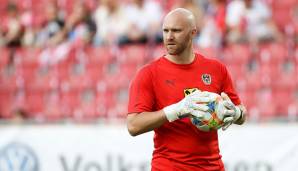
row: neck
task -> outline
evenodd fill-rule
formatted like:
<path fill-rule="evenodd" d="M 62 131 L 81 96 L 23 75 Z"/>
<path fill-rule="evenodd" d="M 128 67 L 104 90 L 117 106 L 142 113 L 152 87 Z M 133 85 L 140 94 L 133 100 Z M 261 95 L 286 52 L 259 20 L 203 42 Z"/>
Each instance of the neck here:
<path fill-rule="evenodd" d="M 178 64 L 189 64 L 193 62 L 195 58 L 195 55 L 193 51 L 192 47 L 188 49 L 186 49 L 180 54 L 175 55 L 167 54 L 165 57 L 172 62 Z"/>

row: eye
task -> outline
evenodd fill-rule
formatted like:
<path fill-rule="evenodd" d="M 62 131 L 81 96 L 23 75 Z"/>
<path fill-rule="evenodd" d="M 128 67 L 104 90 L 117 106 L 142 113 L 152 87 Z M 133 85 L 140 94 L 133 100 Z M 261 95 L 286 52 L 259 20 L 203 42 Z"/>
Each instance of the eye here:
<path fill-rule="evenodd" d="M 178 33 L 182 31 L 181 29 L 174 29 L 171 31 Z"/>
<path fill-rule="evenodd" d="M 167 33 L 169 30 L 167 29 L 163 29 L 163 32 Z"/>

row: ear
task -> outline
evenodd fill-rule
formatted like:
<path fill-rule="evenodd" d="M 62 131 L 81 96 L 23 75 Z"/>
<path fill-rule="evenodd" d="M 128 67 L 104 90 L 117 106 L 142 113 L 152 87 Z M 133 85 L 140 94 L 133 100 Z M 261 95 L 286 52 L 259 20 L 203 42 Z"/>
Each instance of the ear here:
<path fill-rule="evenodd" d="M 197 33 L 197 29 L 195 28 L 191 30 L 191 33 L 193 38 L 196 37 Z"/>

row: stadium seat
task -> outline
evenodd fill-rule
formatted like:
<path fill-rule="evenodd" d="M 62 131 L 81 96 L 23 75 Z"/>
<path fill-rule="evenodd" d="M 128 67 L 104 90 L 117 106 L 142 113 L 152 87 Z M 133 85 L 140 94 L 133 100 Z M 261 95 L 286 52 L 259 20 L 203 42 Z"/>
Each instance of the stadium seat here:
<path fill-rule="evenodd" d="M 39 68 L 39 64 L 38 61 L 30 60 L 23 60 L 19 67 L 20 73 L 19 71 L 19 76 L 21 76 L 24 80 L 24 82 L 25 86 L 32 83 L 32 82 L 37 76 Z"/>
<path fill-rule="evenodd" d="M 255 92 L 256 92 L 255 90 L 251 90 L 247 89 L 248 90 L 237 91 L 238 94 L 242 103 L 243 104 L 244 104 L 246 108 L 250 109 L 251 107 L 255 105 L 255 103 L 256 103 L 254 98 L 255 96 Z"/>
<path fill-rule="evenodd" d="M 114 101 L 117 103 L 114 103 L 114 107 L 116 112 L 116 117 L 121 118 L 125 118 L 127 114 L 127 110 L 128 100 L 127 102 L 128 96 L 128 87 L 124 87 L 120 88 L 116 91 L 114 93 Z"/>
<path fill-rule="evenodd" d="M 24 79 L 20 76 L 19 71 L 19 67 L 18 67 L 14 65 L 10 65 L 3 68 L 1 68 L 0 77 L 0 85 L 3 86 L 9 86 L 15 88 L 24 87 Z"/>
<path fill-rule="evenodd" d="M 218 52 L 219 50 L 213 47 L 203 47 L 205 48 L 201 47 L 195 47 L 195 51 L 203 55 L 208 58 L 216 58 L 220 59 L 223 57 L 221 56 L 217 56 L 219 55 Z"/>
<path fill-rule="evenodd" d="M 228 72 L 229 72 L 232 78 L 236 80 L 241 77 L 244 77 L 245 73 L 246 75 L 247 69 L 247 68 L 246 64 L 242 65 L 236 64 L 229 64 L 231 65 L 227 65 Z"/>
<path fill-rule="evenodd" d="M 161 44 L 159 45 L 157 45 L 153 47 L 152 46 L 150 50 L 149 48 L 149 52 L 151 52 L 148 56 L 149 61 L 150 60 L 153 60 L 158 58 L 166 54 L 166 51 L 163 45 Z"/>
<path fill-rule="evenodd" d="M 71 70 L 71 63 L 67 62 L 61 62 L 54 66 L 49 68 L 51 72 L 52 73 L 56 72 L 58 78 L 61 83 L 63 80 L 67 80 L 70 74 Z"/>
<path fill-rule="evenodd" d="M 62 112 L 62 114 L 63 116 L 71 118 L 73 115 L 74 110 L 76 106 L 78 106 L 80 102 L 79 99 L 79 91 L 76 89 L 72 89 L 69 87 L 63 87 L 63 84 L 60 91 L 61 100 L 60 100 L 62 107 L 63 114 Z"/>
<path fill-rule="evenodd" d="M 272 10 L 273 18 L 276 24 L 277 24 L 280 29 L 284 30 L 286 26 L 287 27 L 292 21 L 293 23 L 292 16 L 294 12 L 295 8 L 292 8 L 298 5 L 298 2 L 295 0 L 274 0 L 276 1 L 272 1 L 272 6 L 271 4 Z"/>
<path fill-rule="evenodd" d="M 261 65 L 259 64 L 256 68 L 255 70 L 247 72 L 247 75 L 246 75 L 248 86 L 254 88 L 269 87 L 273 86 L 276 80 L 275 78 L 278 70 L 277 69 L 277 68 L 270 65 Z"/>
<path fill-rule="evenodd" d="M 76 107 L 74 110 L 73 114 L 72 119 L 77 122 L 88 122 L 97 121 L 95 120 L 99 117 L 98 116 L 96 112 L 96 107 L 97 107 L 95 103 L 89 103 L 87 104 L 81 104 L 81 105 Z"/>
<path fill-rule="evenodd" d="M 104 105 L 101 103 L 105 103 L 103 101 L 99 102 L 97 98 L 97 90 L 92 88 L 88 88 L 81 90 L 79 93 L 79 105 L 74 108 L 73 117 L 73 119 L 80 122 L 84 122 L 95 121 L 100 117 L 102 117 L 103 113 L 102 114 L 100 110 L 99 112 L 100 106 Z M 102 98 L 106 98 L 104 95 Z"/>
<path fill-rule="evenodd" d="M 100 65 L 92 64 L 91 63 L 86 65 L 86 69 L 85 73 L 86 77 L 87 77 L 94 83 L 95 83 L 102 79 L 104 74 L 104 71 L 105 67 Z"/>
<path fill-rule="evenodd" d="M 51 90 L 53 91 L 48 91 L 45 95 L 45 101 L 43 113 L 44 117 L 48 123 L 49 122 L 59 121 L 66 118 L 65 117 L 63 114 L 63 109 L 61 103 L 60 95 L 58 91 L 56 90 Z"/>
<path fill-rule="evenodd" d="M 255 90 L 256 90 L 262 87 L 262 82 L 259 69 L 258 68 L 255 70 L 246 72 L 245 76 L 246 80 L 246 82 L 248 89 Z"/>
<path fill-rule="evenodd" d="M 275 65 L 279 64 L 282 61 L 288 56 L 287 50 L 284 44 L 276 43 L 269 43 L 261 45 L 260 44 L 260 49 L 257 56 L 260 63 L 262 65 L 268 64 Z"/>
<path fill-rule="evenodd" d="M 285 89 L 294 89 L 298 84 L 298 77 L 297 79 L 298 70 L 297 70 L 295 65 L 295 61 L 291 60 L 284 60 L 284 61 L 280 63 L 277 67 L 273 67 L 275 68 L 277 72 L 273 75 L 272 76 L 274 81 L 274 78 L 278 78 L 278 80 L 275 80 L 273 86 L 274 88 Z"/>
<path fill-rule="evenodd" d="M 244 44 L 231 44 L 226 47 L 223 52 L 224 53 L 222 57 L 223 57 L 223 61 L 228 65 L 233 64 L 243 65 L 247 63 L 251 55 L 250 48 L 248 45 Z"/>
<path fill-rule="evenodd" d="M 146 47 L 143 45 L 125 45 L 127 46 L 122 46 L 120 49 L 119 55 L 117 59 L 120 63 L 124 63 L 128 65 L 143 65 L 145 61 L 147 58 L 147 54 Z"/>
<path fill-rule="evenodd" d="M 42 77 L 37 77 L 33 80 L 32 80 L 31 84 L 30 84 L 25 88 L 28 89 L 36 91 L 42 91 L 46 92 L 56 90 L 60 89 L 59 88 L 59 84 L 58 80 L 54 77 L 46 76 Z"/>
<path fill-rule="evenodd" d="M 110 47 L 106 46 L 101 46 L 103 47 L 90 47 L 85 50 L 86 55 L 87 59 L 87 64 L 93 64 L 99 66 L 97 67 L 101 67 L 108 64 L 114 59 L 114 54 L 112 53 L 116 53 L 116 50 L 115 50 Z"/>
<path fill-rule="evenodd" d="M 25 107 L 26 112 L 28 112 L 30 118 L 35 119 L 43 118 L 43 113 L 45 101 L 45 96 L 44 96 L 46 92 L 41 90 L 26 90 L 25 94 L 26 104 L 26 109 Z"/>
<path fill-rule="evenodd" d="M 6 118 L 4 119 L 12 118 L 13 116 L 13 110 L 14 92 L 16 91 L 13 87 L 0 85 L 0 118 Z"/>
<path fill-rule="evenodd" d="M 259 116 L 261 121 L 269 121 L 273 119 L 277 116 L 276 111 L 276 107 L 273 98 L 272 90 L 269 88 L 264 88 L 266 89 L 261 89 L 256 92 L 254 97 L 252 98 L 255 100 L 255 104 L 254 104 L 259 112 L 260 116 Z"/>
<path fill-rule="evenodd" d="M 1 46 L 0 51 L 1 56 L 0 59 L 0 68 L 1 70 L 8 64 L 9 60 L 9 50 L 6 48 L 2 48 Z"/>
<path fill-rule="evenodd" d="M 290 121 L 297 121 L 298 117 L 298 96 L 296 96 L 296 97 L 291 104 L 288 105 L 288 117 Z"/>
<path fill-rule="evenodd" d="M 111 97 L 111 92 L 109 92 L 105 90 L 100 90 L 98 89 L 96 94 L 96 98 L 95 103 L 96 101 L 96 115 L 100 118 L 106 118 L 107 116 L 107 111 L 109 107 L 110 103 L 109 104 Z"/>
<path fill-rule="evenodd" d="M 276 113 L 281 116 L 287 117 L 288 115 L 289 109 L 289 105 L 293 103 L 295 98 L 294 99 L 295 94 L 294 93 L 294 89 L 277 89 L 273 91 L 273 99 L 276 106 Z"/>

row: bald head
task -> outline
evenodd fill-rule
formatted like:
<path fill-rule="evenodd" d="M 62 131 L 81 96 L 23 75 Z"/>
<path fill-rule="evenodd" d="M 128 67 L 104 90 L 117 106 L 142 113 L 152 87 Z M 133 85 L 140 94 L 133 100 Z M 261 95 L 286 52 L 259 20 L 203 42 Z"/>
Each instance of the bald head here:
<path fill-rule="evenodd" d="M 173 10 L 168 13 L 164 19 L 163 26 L 163 38 L 164 44 L 167 50 L 168 54 L 173 55 L 179 55 L 185 52 L 191 52 L 192 44 L 192 40 L 196 35 L 197 31 L 196 27 L 195 18 L 193 14 L 190 11 L 183 8 L 178 8 L 174 10 Z"/>
<path fill-rule="evenodd" d="M 164 24 L 169 23 L 169 22 L 172 23 L 174 22 L 177 26 L 177 24 L 182 24 L 182 25 L 191 29 L 196 29 L 196 25 L 195 18 L 193 14 L 193 13 L 188 10 L 184 8 L 177 8 L 171 11 L 165 16 L 164 20 Z"/>

